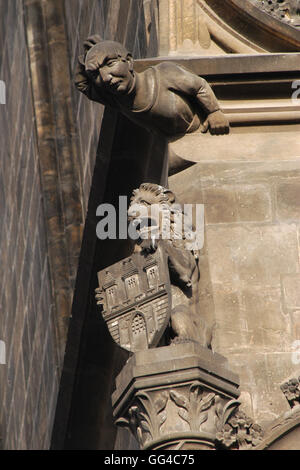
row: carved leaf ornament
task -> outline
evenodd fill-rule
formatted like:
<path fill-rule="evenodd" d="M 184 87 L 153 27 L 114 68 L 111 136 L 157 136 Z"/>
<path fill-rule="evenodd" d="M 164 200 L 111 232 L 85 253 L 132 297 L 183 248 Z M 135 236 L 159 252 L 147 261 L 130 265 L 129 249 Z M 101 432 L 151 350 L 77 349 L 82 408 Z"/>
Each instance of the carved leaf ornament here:
<path fill-rule="evenodd" d="M 200 385 L 194 382 L 189 389 L 189 396 L 188 400 L 183 394 L 173 390 L 170 391 L 170 397 L 175 404 L 179 407 L 178 414 L 182 419 L 188 423 L 192 432 L 199 432 L 202 424 L 207 421 L 208 417 L 207 411 L 214 403 L 215 397 L 215 393 L 211 393 L 205 394 L 203 390 L 201 390 Z"/>
<path fill-rule="evenodd" d="M 135 400 L 128 410 L 125 417 L 120 418 L 116 421 L 117 425 L 128 427 L 135 436 L 142 446 L 161 437 L 161 428 L 168 418 L 167 404 L 170 399 L 177 407 L 178 416 L 188 424 L 191 432 L 197 434 L 202 431 L 202 425 L 213 418 L 216 432 L 216 444 L 220 449 L 233 450 L 247 450 L 251 449 L 260 443 L 263 437 L 263 429 L 243 412 L 239 410 L 240 402 L 234 399 L 224 404 L 224 397 L 206 390 L 198 382 L 194 382 L 186 388 L 150 392 L 140 391 L 135 396 Z"/>
<path fill-rule="evenodd" d="M 117 425 L 122 426 L 129 427 L 140 443 L 144 444 L 150 440 L 154 440 L 160 437 L 160 429 L 167 417 L 165 410 L 169 397 L 168 392 L 163 392 L 154 400 L 151 395 L 145 392 L 138 392 L 136 395 L 136 404 L 130 407 L 128 411 L 128 418 L 119 418 L 116 422 Z"/>

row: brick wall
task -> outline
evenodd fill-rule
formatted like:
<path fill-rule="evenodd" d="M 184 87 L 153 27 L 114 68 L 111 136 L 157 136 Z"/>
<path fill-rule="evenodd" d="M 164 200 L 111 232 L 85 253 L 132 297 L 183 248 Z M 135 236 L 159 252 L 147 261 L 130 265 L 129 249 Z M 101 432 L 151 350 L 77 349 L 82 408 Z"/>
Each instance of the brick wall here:
<path fill-rule="evenodd" d="M 1 393 L 0 414 L 4 449 L 17 449 L 48 448 L 51 431 L 58 385 L 55 334 L 52 312 L 53 303 L 47 253 L 47 237 L 44 220 L 43 197 L 41 187 L 32 95 L 24 26 L 23 5 L 22 0 L 5 0 L 0 3 L 1 32 L 0 37 L 0 79 L 5 81 L 7 86 L 7 105 L 0 105 L 0 127 L 1 131 L 0 162 L 0 212 L 2 221 L 0 231 L 0 297 L 1 301 L 0 322 L 0 339 L 6 343 L 6 365 L 0 365 L 0 389 Z"/>

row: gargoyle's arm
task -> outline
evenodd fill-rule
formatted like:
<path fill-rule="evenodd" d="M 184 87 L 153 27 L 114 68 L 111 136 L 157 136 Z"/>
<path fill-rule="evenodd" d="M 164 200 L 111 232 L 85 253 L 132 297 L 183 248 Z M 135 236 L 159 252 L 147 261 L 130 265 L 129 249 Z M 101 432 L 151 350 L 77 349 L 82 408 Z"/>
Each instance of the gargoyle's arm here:
<path fill-rule="evenodd" d="M 160 64 L 161 76 L 163 76 L 168 88 L 173 91 L 186 96 L 187 98 L 197 102 L 201 108 L 207 115 L 220 109 L 217 99 L 212 89 L 205 79 L 176 64 L 164 62 Z"/>
<path fill-rule="evenodd" d="M 196 97 L 197 100 L 207 113 L 207 117 L 203 125 L 202 132 L 205 133 L 209 128 L 212 135 L 221 135 L 228 134 L 230 130 L 229 122 L 227 118 L 220 108 L 216 97 L 213 91 L 205 79 L 198 77 L 200 81 L 200 87 Z"/>
<path fill-rule="evenodd" d="M 205 114 L 210 114 L 219 110 L 220 110 L 220 107 L 216 97 L 212 89 L 208 83 L 205 79 L 201 77 L 197 77 L 196 84 L 198 81 L 199 85 L 199 88 L 196 94 L 196 99 L 199 103 L 202 108 L 207 113 Z"/>
<path fill-rule="evenodd" d="M 211 87 L 205 79 L 185 69 L 178 65 L 169 63 L 162 67 L 166 67 L 165 73 L 168 77 L 168 80 L 173 80 L 169 89 L 172 89 L 176 92 L 184 94 L 189 99 L 193 99 L 194 103 L 198 104 L 200 109 L 206 113 L 207 118 L 203 125 L 203 129 L 202 132 L 206 132 L 209 128 L 212 134 L 229 134 L 229 123 L 226 117 L 221 110 L 217 99 Z"/>

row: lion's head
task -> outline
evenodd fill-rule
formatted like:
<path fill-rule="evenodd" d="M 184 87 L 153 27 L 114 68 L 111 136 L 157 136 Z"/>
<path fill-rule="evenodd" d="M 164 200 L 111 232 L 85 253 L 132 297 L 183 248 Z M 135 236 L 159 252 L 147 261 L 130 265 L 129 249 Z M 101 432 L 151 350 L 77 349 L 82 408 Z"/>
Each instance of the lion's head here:
<path fill-rule="evenodd" d="M 192 225 L 186 218 L 182 205 L 177 201 L 173 192 L 165 187 L 152 183 L 143 183 L 139 188 L 133 191 L 130 204 L 128 211 L 128 218 L 131 225 L 134 226 L 140 238 L 149 240 L 155 238 L 156 240 L 160 239 L 169 240 L 179 248 L 186 248 L 186 241 L 191 241 L 195 235 L 193 231 Z"/>

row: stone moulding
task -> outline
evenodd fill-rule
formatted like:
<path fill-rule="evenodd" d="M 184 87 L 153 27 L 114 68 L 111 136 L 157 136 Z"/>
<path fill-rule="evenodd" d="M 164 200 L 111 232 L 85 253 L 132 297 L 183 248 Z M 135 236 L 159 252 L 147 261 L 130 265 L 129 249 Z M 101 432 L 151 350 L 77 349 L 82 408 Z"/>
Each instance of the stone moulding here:
<path fill-rule="evenodd" d="M 234 53 L 249 54 L 266 52 L 267 49 L 256 44 L 254 39 L 250 40 L 231 26 L 229 22 L 225 22 L 222 14 L 218 14 L 211 6 L 211 2 L 204 0 L 197 0 L 198 7 L 200 8 L 212 38 L 216 43 L 221 45 L 225 52 L 230 53 Z"/>
<path fill-rule="evenodd" d="M 199 0 L 160 0 L 160 53 L 163 55 L 168 54 L 172 55 L 182 53 L 189 55 L 197 53 L 206 55 L 209 54 L 224 54 L 229 52 L 240 53 L 248 53 L 263 52 L 264 50 L 248 40 L 238 33 L 222 20 L 210 7 L 209 2 Z"/>
<path fill-rule="evenodd" d="M 300 377 L 296 378 L 287 379 L 280 387 L 291 408 L 291 409 L 270 424 L 266 430 L 263 438 L 257 445 L 256 450 L 300 450 Z"/>
<path fill-rule="evenodd" d="M 280 6 L 280 10 L 270 13 L 277 1 L 249 0 L 183 0 L 160 0 L 160 52 L 161 56 L 182 54 L 191 56 L 196 54 L 217 56 L 227 54 L 259 54 L 265 52 L 294 52 L 299 50 L 300 44 L 300 36 L 298 26 L 300 18 L 297 16 L 295 4 L 297 0 L 287 0 L 284 7 Z M 268 5 L 272 1 L 273 6 Z"/>
<path fill-rule="evenodd" d="M 300 406 L 298 405 L 291 410 L 282 415 L 279 419 L 276 420 L 266 429 L 264 437 L 260 444 L 256 448 L 255 450 L 300 450 Z"/>
<path fill-rule="evenodd" d="M 207 5 L 213 10 L 215 14 L 222 18 L 225 23 L 235 30 L 236 33 L 239 33 L 249 41 L 257 45 L 270 52 L 294 52 L 299 50 L 300 42 L 300 34 L 299 30 L 262 10 L 260 5 L 255 4 L 250 0 L 222 0 L 222 3 L 218 0 L 198 0 Z"/>

